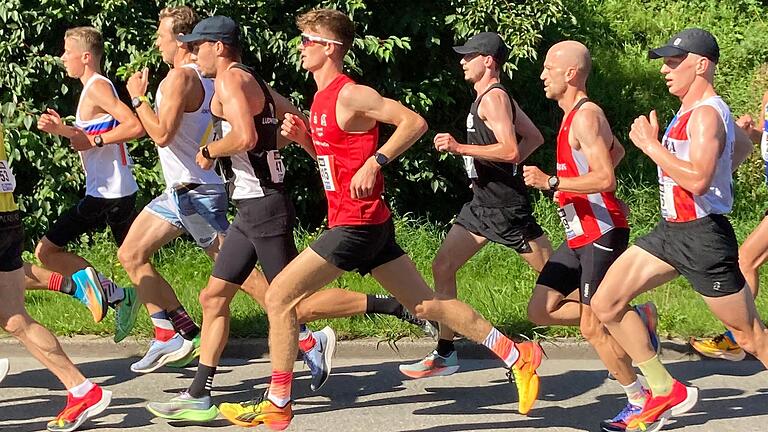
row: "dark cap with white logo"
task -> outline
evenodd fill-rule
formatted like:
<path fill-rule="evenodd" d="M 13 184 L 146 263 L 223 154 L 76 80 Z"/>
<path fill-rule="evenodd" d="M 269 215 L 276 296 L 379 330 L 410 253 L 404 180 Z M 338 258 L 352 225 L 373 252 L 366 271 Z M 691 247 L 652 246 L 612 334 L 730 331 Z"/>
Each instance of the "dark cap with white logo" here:
<path fill-rule="evenodd" d="M 503 64 L 507 59 L 509 51 L 505 43 L 497 33 L 491 32 L 482 32 L 470 38 L 464 45 L 453 47 L 454 51 L 463 55 L 476 53 L 484 55 L 492 56 L 499 64 Z"/>
<path fill-rule="evenodd" d="M 690 53 L 697 54 L 707 58 L 715 63 L 719 61 L 720 54 L 719 47 L 715 38 L 712 34 L 705 30 L 697 28 L 690 28 L 682 31 L 671 38 L 666 45 L 649 51 L 649 58 L 654 59 L 678 56 Z"/>

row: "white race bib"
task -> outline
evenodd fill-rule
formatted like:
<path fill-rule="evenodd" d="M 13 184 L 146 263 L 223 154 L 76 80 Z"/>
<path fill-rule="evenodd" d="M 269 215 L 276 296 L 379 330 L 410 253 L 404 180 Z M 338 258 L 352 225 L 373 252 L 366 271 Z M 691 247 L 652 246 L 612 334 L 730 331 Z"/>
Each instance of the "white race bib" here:
<path fill-rule="evenodd" d="M 16 186 L 15 177 L 11 169 L 6 160 L 0 160 L 0 192 L 6 193 L 10 193 L 14 191 Z"/>
<path fill-rule="evenodd" d="M 474 179 L 478 178 L 478 177 L 474 162 L 474 158 L 471 156 L 463 156 L 464 166 L 468 176 L 470 179 Z"/>
<path fill-rule="evenodd" d="M 558 213 L 561 219 L 561 221 L 565 229 L 567 239 L 571 239 L 576 238 L 584 234 L 583 228 L 574 206 L 571 202 L 562 207 L 558 208 Z"/>
<path fill-rule="evenodd" d="M 278 150 L 271 150 L 267 152 L 267 160 L 271 175 L 271 179 L 273 183 L 283 183 L 285 175 L 285 167 L 282 160 L 281 156 Z"/>
<path fill-rule="evenodd" d="M 335 174 L 333 165 L 334 159 L 332 155 L 317 155 L 317 161 L 324 189 L 327 191 L 336 191 L 335 178 Z"/>
<path fill-rule="evenodd" d="M 677 219 L 674 196 L 674 189 L 675 183 L 670 180 L 662 179 L 660 186 L 661 214 L 663 218 L 669 220 L 673 220 Z"/>

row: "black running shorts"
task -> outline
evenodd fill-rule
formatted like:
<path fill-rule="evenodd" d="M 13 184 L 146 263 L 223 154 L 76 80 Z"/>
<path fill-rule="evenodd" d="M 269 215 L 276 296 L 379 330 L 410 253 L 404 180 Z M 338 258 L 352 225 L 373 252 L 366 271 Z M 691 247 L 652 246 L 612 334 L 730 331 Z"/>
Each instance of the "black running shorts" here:
<path fill-rule="evenodd" d="M 399 258 L 406 254 L 396 242 L 393 220 L 389 218 L 386 222 L 376 225 L 346 226 L 337 226 L 326 231 L 315 241 L 309 247 L 328 262 L 345 271 L 356 271 L 362 275 L 369 273 L 375 268 Z"/>
<path fill-rule="evenodd" d="M 137 214 L 135 209 L 136 193 L 128 196 L 114 199 L 100 198 L 87 195 L 74 206 L 63 213 L 45 235 L 55 246 L 63 247 L 83 234 L 109 227 L 118 246 L 122 244 L 128 233 L 130 227 Z"/>
<path fill-rule="evenodd" d="M 9 212 L 0 212 L 0 272 L 8 272 L 20 269 L 23 265 L 22 258 L 22 254 L 24 239 L 24 233 L 20 213 L 18 210 Z"/>
<path fill-rule="evenodd" d="M 236 201 L 237 214 L 227 233 L 214 265 L 212 276 L 237 285 L 242 285 L 255 267 L 259 263 L 268 282 L 272 281 L 287 264 L 298 255 L 293 235 L 295 220 L 295 211 L 289 198 L 283 192 L 275 192 L 263 197 Z"/>
<path fill-rule="evenodd" d="M 531 207 L 527 205 L 519 205 L 504 207 L 486 207 L 468 201 L 463 207 L 454 222 L 474 234 L 485 238 L 491 241 L 508 247 L 519 253 L 530 253 L 532 250 L 528 242 L 543 236 L 544 232 L 533 216 Z"/>
<path fill-rule="evenodd" d="M 604 234 L 594 242 L 572 250 L 565 241 L 547 261 L 538 278 L 537 284 L 549 287 L 559 292 L 565 297 L 576 289 L 580 289 L 580 299 L 583 304 L 589 305 L 600 284 L 611 265 L 626 249 L 629 241 L 629 228 L 616 228 Z"/>
<path fill-rule="evenodd" d="M 672 223 L 663 220 L 648 234 L 636 240 L 635 245 L 670 265 L 689 281 L 695 290 L 705 297 L 721 297 L 736 293 L 744 288 L 746 281 L 739 268 L 737 239 L 730 223 L 724 215 L 713 214 L 690 222 Z"/>

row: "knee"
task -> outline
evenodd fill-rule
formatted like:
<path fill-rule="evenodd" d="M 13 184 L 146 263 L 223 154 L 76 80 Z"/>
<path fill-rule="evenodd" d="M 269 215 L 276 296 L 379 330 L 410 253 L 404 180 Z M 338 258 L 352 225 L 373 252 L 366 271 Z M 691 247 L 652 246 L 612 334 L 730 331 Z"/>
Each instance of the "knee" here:
<path fill-rule="evenodd" d="M 52 255 L 60 249 L 48 240 L 45 238 L 38 242 L 35 248 L 35 256 L 40 262 L 44 267 L 48 267 L 51 263 Z"/>
<path fill-rule="evenodd" d="M 0 314 L 0 321 L 4 330 L 8 333 L 17 338 L 21 337 L 25 330 L 28 326 L 31 319 L 26 313 L 22 313 L 6 314 Z"/>
<path fill-rule="evenodd" d="M 620 314 L 623 310 L 623 306 L 619 303 L 606 298 L 600 295 L 600 290 L 592 299 L 590 306 L 598 321 L 602 323 L 615 321 L 619 318 Z"/>
<path fill-rule="evenodd" d="M 127 244 L 123 244 L 118 250 L 118 259 L 122 265 L 129 273 L 141 265 L 149 262 L 149 257 L 145 256 L 141 248 Z"/>
<path fill-rule="evenodd" d="M 589 317 L 582 316 L 580 323 L 580 331 L 585 340 L 586 340 L 591 344 L 598 342 L 605 333 L 602 324 L 594 317 L 589 318 Z"/>
<path fill-rule="evenodd" d="M 290 298 L 285 294 L 285 290 L 280 287 L 279 283 L 273 283 L 267 290 L 264 301 L 266 310 L 269 315 L 287 310 L 290 306 Z"/>
<path fill-rule="evenodd" d="M 544 325 L 548 324 L 549 311 L 547 308 L 546 300 L 533 295 L 530 300 L 527 307 L 527 312 L 528 320 L 532 323 L 538 325 Z"/>
<path fill-rule="evenodd" d="M 220 316 L 227 315 L 229 311 L 229 302 L 227 298 L 217 294 L 208 289 L 203 289 L 199 295 L 199 301 L 205 316 Z"/>
<path fill-rule="evenodd" d="M 433 275 L 436 279 L 443 278 L 449 276 L 455 276 L 459 266 L 453 261 L 449 254 L 438 254 L 432 263 L 432 269 Z"/>

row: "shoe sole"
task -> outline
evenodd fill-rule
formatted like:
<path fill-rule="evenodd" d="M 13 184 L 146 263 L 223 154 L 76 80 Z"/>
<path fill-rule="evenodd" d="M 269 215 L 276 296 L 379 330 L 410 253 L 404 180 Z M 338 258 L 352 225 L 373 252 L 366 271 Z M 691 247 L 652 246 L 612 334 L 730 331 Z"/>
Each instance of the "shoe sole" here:
<path fill-rule="evenodd" d="M 176 361 L 170 362 L 166 364 L 167 367 L 176 368 L 183 368 L 187 366 L 192 363 L 195 359 L 199 357 L 200 351 L 200 346 L 192 350 L 188 355 L 181 359 Z"/>
<path fill-rule="evenodd" d="M 157 363 L 153 365 L 148 368 L 142 369 L 135 369 L 131 365 L 131 371 L 138 373 L 150 373 L 171 362 L 176 361 L 188 355 L 190 351 L 185 352 L 182 354 L 178 353 L 182 350 L 177 350 L 177 351 L 163 355 L 158 359 Z"/>
<path fill-rule="evenodd" d="M 60 432 L 71 432 L 77 429 L 87 420 L 96 416 L 104 411 L 109 405 L 111 401 L 112 392 L 107 390 L 102 390 L 102 397 L 97 403 L 84 411 L 69 428 L 58 428 L 52 429 L 48 428 L 49 431 Z"/>
<path fill-rule="evenodd" d="M 746 356 L 746 354 L 742 349 L 739 354 L 735 354 L 724 352 L 711 353 L 703 350 L 699 350 L 693 342 L 690 342 L 690 344 L 695 351 L 699 354 L 705 357 L 716 359 L 726 360 L 735 362 L 743 360 Z"/>
<path fill-rule="evenodd" d="M 101 322 L 106 315 L 108 309 L 108 305 L 105 293 L 97 288 L 95 284 L 97 284 L 100 288 L 101 283 L 98 277 L 98 274 L 93 267 L 86 267 L 83 271 L 87 276 L 86 281 L 89 287 L 89 294 L 95 291 L 100 294 L 99 298 L 94 298 L 94 296 L 86 294 L 89 302 L 87 306 L 90 311 L 95 322 L 97 323 Z M 100 309 L 96 311 L 91 307 L 92 303 L 100 305 Z"/>
<path fill-rule="evenodd" d="M 324 386 L 330 377 L 332 369 L 332 361 L 335 354 L 336 344 L 336 335 L 332 328 L 326 327 L 320 331 L 328 333 L 327 336 L 326 346 L 322 348 L 324 349 L 323 358 L 325 362 L 327 373 L 326 378 L 315 388 L 310 390 L 317 391 Z"/>
<path fill-rule="evenodd" d="M 459 364 L 455 366 L 447 366 L 435 369 L 424 371 L 418 371 L 404 370 L 402 366 L 399 369 L 401 373 L 408 377 L 415 379 L 430 377 L 443 376 L 448 376 L 456 373 L 460 368 Z"/>
<path fill-rule="evenodd" d="M 217 417 L 219 412 L 216 406 L 213 406 L 207 410 L 199 410 L 189 409 L 181 410 L 176 413 L 172 414 L 163 413 L 154 409 L 149 404 L 145 407 L 149 412 L 158 417 L 171 420 L 183 420 L 197 422 L 208 422 L 213 420 Z"/>
<path fill-rule="evenodd" d="M 4 359 L 0 359 L 0 382 L 2 382 L 7 375 L 10 367 L 8 359 L 2 358 Z"/>

